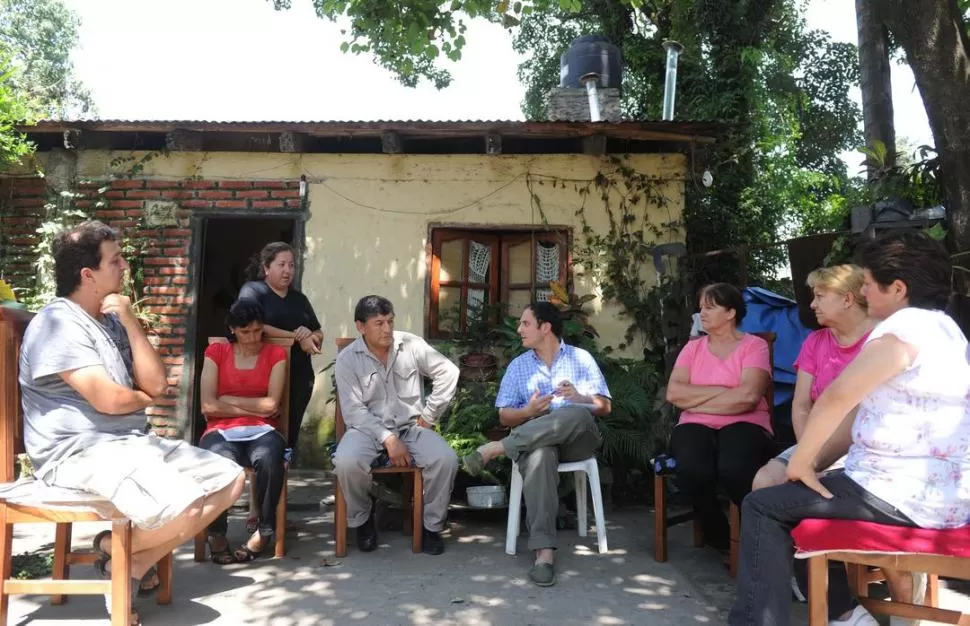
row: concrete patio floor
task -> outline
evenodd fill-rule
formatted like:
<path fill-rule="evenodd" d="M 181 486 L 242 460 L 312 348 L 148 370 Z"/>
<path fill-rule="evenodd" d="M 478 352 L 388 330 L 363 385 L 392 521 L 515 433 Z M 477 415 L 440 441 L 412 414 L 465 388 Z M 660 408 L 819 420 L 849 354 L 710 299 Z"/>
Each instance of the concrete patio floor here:
<path fill-rule="evenodd" d="M 222 567 L 209 563 L 193 563 L 190 543 L 177 550 L 173 586 L 174 600 L 171 606 L 156 606 L 152 598 L 137 605 L 147 626 L 212 624 L 216 625 L 441 624 L 495 625 L 512 624 L 723 624 L 735 590 L 721 557 L 715 551 L 691 548 L 689 524 L 670 530 L 668 563 L 656 563 L 652 556 L 652 512 L 646 506 L 607 510 L 609 554 L 597 554 L 595 532 L 581 539 L 574 530 L 560 531 L 557 586 L 541 590 L 527 581 L 526 573 L 532 562 L 522 537 L 517 557 L 504 555 L 505 511 L 455 511 L 451 514 L 446 553 L 438 557 L 410 553 L 410 539 L 398 531 L 382 531 L 378 551 L 366 555 L 356 552 L 351 531 L 348 556 L 336 560 L 333 550 L 332 508 L 318 503 L 333 492 L 329 481 L 323 473 L 295 472 L 290 478 L 291 519 L 299 528 L 288 535 L 288 557 Z M 74 596 L 63 606 L 51 606 L 45 597 L 12 597 L 9 624 L 54 625 L 108 624 L 102 596 Z M 41 549 L 53 541 L 53 526 L 19 526 L 15 531 L 14 554 Z M 80 524 L 74 528 L 75 545 L 86 546 L 102 525 Z M 244 538 L 243 510 L 234 509 L 229 534 L 234 543 Z M 942 606 L 970 605 L 965 595 L 944 590 Z M 796 624 L 806 624 L 804 605 L 793 605 Z M 76 567 L 73 577 L 93 576 L 91 567 Z"/>

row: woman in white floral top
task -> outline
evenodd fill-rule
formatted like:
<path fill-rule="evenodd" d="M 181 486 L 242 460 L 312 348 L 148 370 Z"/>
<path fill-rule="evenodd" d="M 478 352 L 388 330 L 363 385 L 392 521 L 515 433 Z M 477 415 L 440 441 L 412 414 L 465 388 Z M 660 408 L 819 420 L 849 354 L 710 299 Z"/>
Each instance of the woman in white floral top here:
<path fill-rule="evenodd" d="M 929 528 L 957 528 L 970 524 L 970 420 L 967 403 L 970 387 L 967 341 L 957 325 L 943 310 L 950 295 L 951 265 L 943 247 L 921 233 L 893 233 L 861 247 L 858 260 L 865 272 L 864 293 L 872 316 L 880 320 L 859 355 L 823 393 L 812 408 L 806 429 L 786 471 L 789 483 L 753 492 L 743 502 L 740 570 L 737 600 L 728 618 L 731 626 L 782 625 L 790 623 L 791 530 L 804 518 L 855 519 L 885 524 Z M 846 592 L 829 594 L 830 625 L 874 626 L 878 622 Z M 845 469 L 818 477 L 817 470 L 848 449 Z M 845 569 L 838 563 L 830 570 L 830 589 L 848 589 Z"/>

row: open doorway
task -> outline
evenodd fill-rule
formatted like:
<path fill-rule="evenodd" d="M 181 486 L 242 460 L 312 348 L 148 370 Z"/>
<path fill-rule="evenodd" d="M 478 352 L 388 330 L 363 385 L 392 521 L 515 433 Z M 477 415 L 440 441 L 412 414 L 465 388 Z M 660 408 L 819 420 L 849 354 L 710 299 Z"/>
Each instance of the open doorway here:
<path fill-rule="evenodd" d="M 195 253 L 197 290 L 196 297 L 194 368 L 191 409 L 193 415 L 190 439 L 195 444 L 205 427 L 197 394 L 205 350 L 210 336 L 226 336 L 225 316 L 247 279 L 246 272 L 252 256 L 268 243 L 280 240 L 293 244 L 297 251 L 296 258 L 300 258 L 302 242 L 297 242 L 297 218 L 251 218 L 247 217 L 217 218 L 201 218 L 196 235 L 200 240 Z M 299 267 L 294 286 L 298 288 Z"/>

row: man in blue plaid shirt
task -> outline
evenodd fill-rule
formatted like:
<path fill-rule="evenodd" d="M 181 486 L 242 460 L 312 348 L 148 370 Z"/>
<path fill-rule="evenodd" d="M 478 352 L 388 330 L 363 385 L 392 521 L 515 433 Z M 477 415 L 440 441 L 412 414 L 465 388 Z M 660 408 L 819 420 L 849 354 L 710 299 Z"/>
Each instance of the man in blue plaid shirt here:
<path fill-rule="evenodd" d="M 565 344 L 561 339 L 563 323 L 558 309 L 548 301 L 530 304 L 521 315 L 517 331 L 528 351 L 511 361 L 502 380 L 496 402 L 501 423 L 512 428 L 511 433 L 501 441 L 488 443 L 463 459 L 467 471 L 477 475 L 491 459 L 504 455 L 515 460 L 522 475 L 529 533 L 529 549 L 536 551 L 536 561 L 528 576 L 538 586 L 551 586 L 555 584 L 556 517 L 558 509 L 558 463 L 587 460 L 603 442 L 593 416 L 607 415 L 611 410 L 610 394 L 601 371 L 592 356 L 587 351 Z"/>

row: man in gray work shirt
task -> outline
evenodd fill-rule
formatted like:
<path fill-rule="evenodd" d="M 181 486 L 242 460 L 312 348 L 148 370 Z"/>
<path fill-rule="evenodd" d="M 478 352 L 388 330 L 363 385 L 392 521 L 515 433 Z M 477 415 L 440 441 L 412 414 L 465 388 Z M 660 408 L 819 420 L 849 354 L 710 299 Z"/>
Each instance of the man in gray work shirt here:
<path fill-rule="evenodd" d="M 369 493 L 372 463 L 385 449 L 391 465 L 402 467 L 412 465 L 422 468 L 425 495 L 424 508 L 423 551 L 437 556 L 445 551 L 441 535 L 458 466 L 457 456 L 447 442 L 432 429 L 453 398 L 459 377 L 458 368 L 417 335 L 393 330 L 394 312 L 392 302 L 380 296 L 370 295 L 361 299 L 355 307 L 355 324 L 362 336 L 341 351 L 336 362 L 336 380 L 338 396 L 347 430 L 339 443 L 334 458 L 334 469 L 347 503 L 348 527 L 357 529 L 358 549 L 367 552 L 377 548 L 377 535 Z M 426 401 L 422 402 L 422 377 L 432 378 L 433 388 Z"/>

